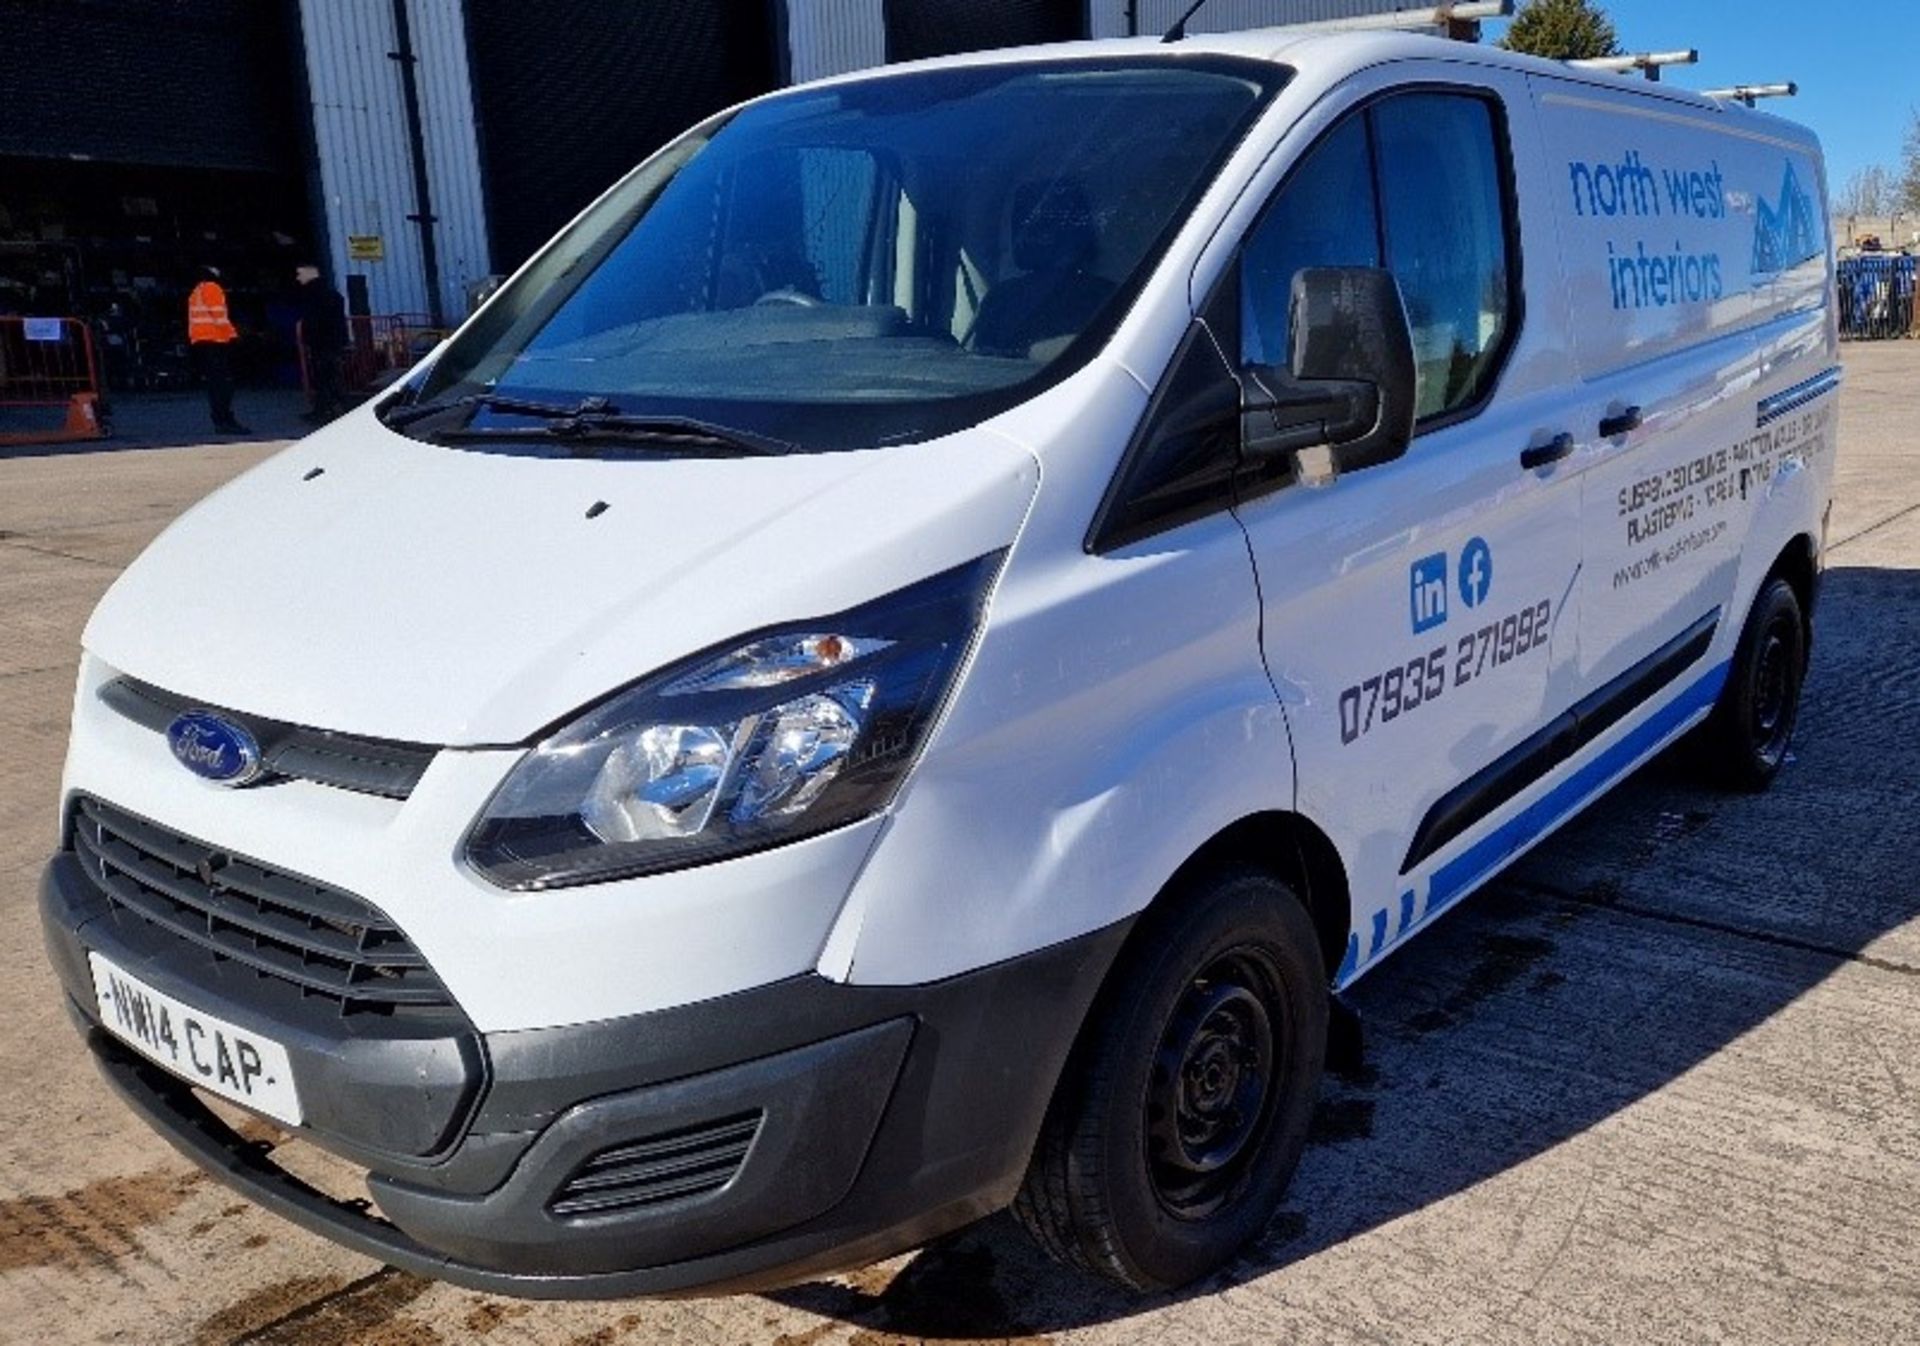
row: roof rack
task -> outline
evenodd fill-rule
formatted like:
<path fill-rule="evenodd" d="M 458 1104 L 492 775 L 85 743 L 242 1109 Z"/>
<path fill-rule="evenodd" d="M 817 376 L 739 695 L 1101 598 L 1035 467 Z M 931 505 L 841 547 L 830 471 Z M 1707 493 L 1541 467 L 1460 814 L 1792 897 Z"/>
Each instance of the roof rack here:
<path fill-rule="evenodd" d="M 1454 0 L 1424 8 L 1277 25 L 1289 31 L 1331 32 L 1437 29 L 1449 37 L 1477 41 L 1479 21 L 1512 17 L 1516 0 Z M 1162 38 L 1162 42 L 1178 42 L 1186 36 L 1186 25 L 1207 1 L 1198 0 L 1188 7 Z M 1129 25 L 1137 23 L 1130 8 Z"/>
<path fill-rule="evenodd" d="M 1287 26 L 1324 31 L 1410 30 L 1430 28 L 1445 30 L 1447 36 L 1476 41 L 1479 21 L 1511 17 L 1514 12 L 1514 0 L 1458 0 L 1422 9 L 1411 9 L 1309 22 Z"/>
<path fill-rule="evenodd" d="M 1736 101 L 1752 109 L 1759 98 L 1797 97 L 1797 83 L 1789 81 L 1769 84 L 1745 84 L 1703 91 L 1705 96 L 1725 101 Z"/>
<path fill-rule="evenodd" d="M 1647 80 L 1659 82 L 1663 67 L 1696 64 L 1700 58 L 1698 48 L 1663 52 L 1650 52 L 1607 57 L 1576 59 L 1568 61 L 1568 65 L 1584 70 L 1605 71 L 1622 73 L 1641 72 Z"/>

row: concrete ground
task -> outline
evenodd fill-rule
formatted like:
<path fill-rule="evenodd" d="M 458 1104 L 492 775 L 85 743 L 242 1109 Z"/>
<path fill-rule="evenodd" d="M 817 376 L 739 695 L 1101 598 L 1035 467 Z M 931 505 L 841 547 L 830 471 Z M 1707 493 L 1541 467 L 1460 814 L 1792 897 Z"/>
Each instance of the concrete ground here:
<path fill-rule="evenodd" d="M 1023 1341 L 1200 1343 L 1261 1342 L 1911 1342 L 1920 1310 L 1920 883 L 1920 460 L 1920 342 L 1849 348 L 1828 588 L 1795 762 L 1768 796 L 1737 799 L 1700 791 L 1671 763 L 1653 765 L 1362 984 L 1353 999 L 1369 1025 L 1366 1068 L 1334 1083 L 1283 1215 L 1231 1272 L 1179 1296 L 1132 1301 L 1053 1268 L 1003 1218 L 881 1267 L 767 1296 L 578 1307 L 496 1301 L 378 1267 L 253 1208 L 190 1169 L 107 1094 L 60 1011 L 32 912 L 36 872 L 50 845 L 77 636 L 94 599 L 167 518 L 271 449 L 263 443 L 0 459 L 0 1342 L 542 1343 Z"/>

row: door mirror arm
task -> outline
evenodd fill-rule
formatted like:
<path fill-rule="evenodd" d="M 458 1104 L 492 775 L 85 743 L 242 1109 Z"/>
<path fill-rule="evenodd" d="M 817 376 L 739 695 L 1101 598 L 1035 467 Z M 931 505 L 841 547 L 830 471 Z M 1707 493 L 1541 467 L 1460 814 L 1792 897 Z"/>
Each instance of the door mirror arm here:
<path fill-rule="evenodd" d="M 1242 450 L 1249 461 L 1270 460 L 1310 448 L 1351 442 L 1370 431 L 1378 420 L 1378 396 L 1376 386 L 1359 380 L 1299 380 L 1273 369 L 1248 368 L 1241 417 Z"/>

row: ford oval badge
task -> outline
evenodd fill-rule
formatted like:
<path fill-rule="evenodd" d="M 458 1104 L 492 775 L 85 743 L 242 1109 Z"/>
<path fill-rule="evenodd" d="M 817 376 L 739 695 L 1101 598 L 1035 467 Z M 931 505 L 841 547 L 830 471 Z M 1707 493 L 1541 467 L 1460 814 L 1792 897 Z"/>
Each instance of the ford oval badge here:
<path fill-rule="evenodd" d="M 265 769 L 260 748 L 253 734 L 240 724 L 210 711 L 190 710 L 176 717 L 167 727 L 166 736 L 173 755 L 186 769 L 212 782 L 237 787 L 257 779 Z"/>

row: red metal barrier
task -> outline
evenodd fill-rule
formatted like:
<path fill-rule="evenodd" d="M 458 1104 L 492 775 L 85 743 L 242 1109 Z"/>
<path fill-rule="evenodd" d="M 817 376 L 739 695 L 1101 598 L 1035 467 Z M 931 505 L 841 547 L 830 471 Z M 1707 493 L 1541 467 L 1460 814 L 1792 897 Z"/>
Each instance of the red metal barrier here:
<path fill-rule="evenodd" d="M 385 315 L 353 315 L 348 318 L 349 347 L 341 354 L 341 392 L 355 398 L 380 389 L 410 368 L 446 335 L 446 329 L 432 328 L 426 314 L 405 313 Z M 312 353 L 307 345 L 304 322 L 295 325 L 303 392 L 312 396 Z"/>
<path fill-rule="evenodd" d="M 0 317 L 0 445 L 102 439 L 111 431 L 102 397 L 91 328 L 81 319 L 62 317 L 8 317 Z"/>

